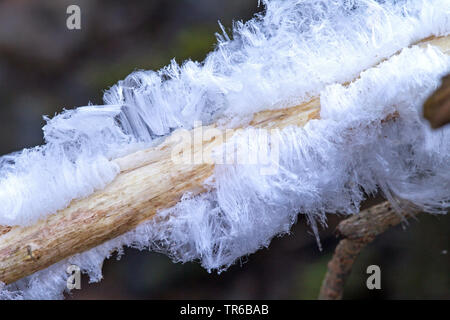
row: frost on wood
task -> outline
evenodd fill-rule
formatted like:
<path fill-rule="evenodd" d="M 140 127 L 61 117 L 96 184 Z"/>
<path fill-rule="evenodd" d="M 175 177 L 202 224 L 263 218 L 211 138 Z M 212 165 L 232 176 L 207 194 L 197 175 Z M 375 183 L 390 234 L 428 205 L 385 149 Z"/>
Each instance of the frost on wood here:
<path fill-rule="evenodd" d="M 443 213 L 449 208 L 450 172 L 450 129 L 432 133 L 419 117 L 421 104 L 438 85 L 440 77 L 450 71 L 450 59 L 436 48 L 409 48 L 374 68 L 370 67 L 416 41 L 434 35 L 446 35 L 450 30 L 450 1 L 347 1 L 273 1 L 265 1 L 266 13 L 246 23 L 235 23 L 231 40 L 225 33 L 219 37 L 217 48 L 201 63 L 189 61 L 180 66 L 174 62 L 164 70 L 135 72 L 105 93 L 104 106 L 89 106 L 66 111 L 50 120 L 44 128 L 45 145 L 0 158 L 0 225 L 27 225 L 68 205 L 71 200 L 86 196 L 110 183 L 119 171 L 112 159 L 154 144 L 177 128 L 190 129 L 196 119 L 206 124 L 225 118 L 235 124 L 247 123 L 255 111 L 292 106 L 320 94 L 321 120 L 311 120 L 304 128 L 288 127 L 279 132 L 280 148 L 276 174 L 262 175 L 258 165 L 216 165 L 214 178 L 206 182 L 209 192 L 195 197 L 186 194 L 176 206 L 158 214 L 164 218 L 142 224 L 135 230 L 88 251 L 70 258 L 5 287 L 0 294 L 5 298 L 59 298 L 66 287 L 66 266 L 75 263 L 95 281 L 101 280 L 101 264 L 113 249 L 126 245 L 165 252 L 177 261 L 199 260 L 207 270 L 224 270 L 239 258 L 268 245 L 274 235 L 288 233 L 299 212 L 306 214 L 313 229 L 317 229 L 316 222 L 325 223 L 325 213 L 357 213 L 364 196 L 381 189 L 390 200 L 406 199 L 432 213 Z M 245 131 L 235 139 L 248 143 L 250 131 Z M 360 75 L 359 79 L 347 86 L 336 84 L 350 81 Z M 399 114 L 395 121 L 383 121 L 393 114 Z"/>
<path fill-rule="evenodd" d="M 220 116 L 230 116 L 236 121 L 245 121 L 245 116 L 262 109 L 292 106 L 321 91 L 327 84 L 350 81 L 362 71 L 406 46 L 427 36 L 445 34 L 449 29 L 449 1 L 395 1 L 395 5 L 387 3 L 381 5 L 374 1 L 332 1 L 326 6 L 324 1 L 291 1 L 266 1 L 267 13 L 246 23 L 235 23 L 232 40 L 225 34 L 219 37 L 217 48 L 201 63 L 189 61 L 180 66 L 174 63 L 159 72 L 145 71 L 135 72 L 108 91 L 104 98 L 106 105 L 85 107 L 67 111 L 49 121 L 44 128 L 45 145 L 2 158 L 1 163 L 0 224 L 7 225 L 17 224 L 26 225 L 67 205 L 71 199 L 82 197 L 102 187 L 113 179 L 118 170 L 109 160 L 141 147 L 147 144 L 179 127 L 190 128 L 195 120 L 202 120 L 204 124 L 210 123 Z"/>

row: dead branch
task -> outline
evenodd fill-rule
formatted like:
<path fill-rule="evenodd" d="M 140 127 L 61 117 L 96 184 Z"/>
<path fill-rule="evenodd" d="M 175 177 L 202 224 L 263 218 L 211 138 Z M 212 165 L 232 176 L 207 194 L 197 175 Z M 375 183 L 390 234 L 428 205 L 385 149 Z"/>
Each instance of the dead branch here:
<path fill-rule="evenodd" d="M 114 161 L 120 166 L 121 172 L 110 185 L 86 198 L 72 201 L 70 206 L 29 227 L 0 227 L 0 282 L 11 283 L 25 276 L 47 267 L 72 255 L 85 251 L 136 228 L 140 224 L 148 220 L 159 210 L 174 206 L 187 191 L 197 195 L 204 191 L 203 182 L 213 174 L 214 163 L 175 163 L 172 159 L 172 153 L 178 141 L 177 133 L 175 132 L 157 147 L 135 153 Z M 298 106 L 280 110 L 260 112 L 254 116 L 251 126 L 269 129 L 290 126 L 302 126 L 310 120 L 319 116 L 319 99 L 313 99 L 308 102 Z M 198 142 L 201 146 L 190 146 L 194 159 L 202 159 L 198 153 L 210 154 L 211 150 L 232 137 L 237 130 L 229 130 L 223 142 L 215 137 Z M 208 130 L 204 127 L 199 127 L 190 132 L 194 136 L 196 130 Z"/>
<path fill-rule="evenodd" d="M 213 163 L 192 164 L 174 163 L 171 158 L 176 139 L 176 131 L 157 147 L 135 153 L 115 161 L 122 171 L 109 186 L 85 198 L 72 201 L 68 207 L 28 227 L 11 226 L 0 227 L 0 281 L 8 284 L 42 269 L 73 255 L 88 250 L 135 228 L 140 224 L 151 219 L 158 210 L 169 208 L 176 204 L 184 193 L 188 191 L 197 194 L 204 191 L 204 181 L 213 174 L 214 167 Z M 250 125 L 268 129 L 290 126 L 302 126 L 310 120 L 319 117 L 320 109 L 319 98 L 317 97 L 301 105 L 280 110 L 264 111 L 255 115 Z M 450 52 L 450 37 L 425 39 L 420 45 L 433 44 L 446 53 Z M 209 140 L 201 142 L 201 148 L 193 147 L 195 159 L 195 150 L 207 152 L 223 143 L 213 137 Z M 237 130 L 233 130 L 228 133 L 231 137 Z M 198 128 L 194 130 L 204 130 L 204 128 Z"/>
<path fill-rule="evenodd" d="M 343 237 L 336 248 L 333 256 L 328 265 L 328 269 L 322 284 L 318 299 L 325 300 L 335 300 L 342 299 L 345 284 L 351 272 L 354 262 L 363 248 L 388 229 L 399 224 L 409 218 L 413 217 L 418 213 L 412 211 L 402 214 L 397 213 L 389 202 L 387 201 L 365 210 L 360 213 L 340 222 L 337 228 L 337 234 Z"/>

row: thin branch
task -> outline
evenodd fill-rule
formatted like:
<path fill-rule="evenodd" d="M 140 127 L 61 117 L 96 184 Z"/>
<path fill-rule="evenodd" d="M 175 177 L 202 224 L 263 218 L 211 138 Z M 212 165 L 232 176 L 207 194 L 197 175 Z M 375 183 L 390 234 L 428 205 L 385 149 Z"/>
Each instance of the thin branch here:
<path fill-rule="evenodd" d="M 340 222 L 337 228 L 337 234 L 344 237 L 339 243 L 335 250 L 334 254 L 328 265 L 328 269 L 322 284 L 318 299 L 325 300 L 333 300 L 342 299 L 344 290 L 345 283 L 350 275 L 354 262 L 363 248 L 388 229 L 399 224 L 409 218 L 413 217 L 418 213 L 409 212 L 402 215 L 395 211 L 391 204 L 387 201 L 365 210 L 360 213 Z"/>

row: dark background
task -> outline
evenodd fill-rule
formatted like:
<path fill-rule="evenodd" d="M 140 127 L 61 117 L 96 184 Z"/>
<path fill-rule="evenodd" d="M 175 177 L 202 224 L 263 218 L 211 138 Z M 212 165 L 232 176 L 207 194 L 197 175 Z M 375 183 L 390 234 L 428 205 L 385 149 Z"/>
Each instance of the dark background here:
<path fill-rule="evenodd" d="M 258 10 L 257 0 L 170 0 L 108 1 L 2 0 L 0 4 L 0 155 L 42 143 L 42 115 L 53 115 L 64 108 L 101 103 L 103 91 L 133 71 L 139 69 L 158 69 L 168 64 L 174 56 L 179 63 L 185 59 L 202 60 L 214 47 L 214 33 L 219 32 L 218 19 L 229 29 L 233 20 L 248 20 Z M 166 257 L 160 254 L 127 249 L 121 260 L 111 259 L 104 263 L 104 280 L 98 284 L 88 284 L 85 276 L 81 291 L 74 292 L 70 298 L 77 299 L 117 298 L 150 299 L 196 298 L 203 299 L 316 299 L 328 261 L 338 241 L 332 233 L 340 217 L 330 216 L 328 228 L 320 231 L 324 251 L 319 250 L 304 219 L 301 215 L 290 236 L 274 239 L 270 247 L 246 258 L 243 264 L 238 263 L 221 275 L 209 274 L 196 263 L 174 264 Z M 450 216 L 424 216 L 406 226 L 394 228 L 383 235 L 365 249 L 355 265 L 344 298 L 429 299 L 450 299 L 450 279 L 449 238 Z M 382 274 L 382 290 L 370 291 L 365 286 L 367 265 L 379 264 Z M 71 3 L 81 6 L 82 30 L 66 30 L 66 9 Z"/>

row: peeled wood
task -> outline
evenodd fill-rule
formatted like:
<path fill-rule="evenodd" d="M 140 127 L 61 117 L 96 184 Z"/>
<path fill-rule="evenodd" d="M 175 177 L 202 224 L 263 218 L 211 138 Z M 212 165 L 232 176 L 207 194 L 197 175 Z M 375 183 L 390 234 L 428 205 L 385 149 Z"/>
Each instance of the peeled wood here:
<path fill-rule="evenodd" d="M 69 207 L 29 227 L 14 227 L 0 237 L 0 281 L 10 283 L 70 256 L 85 251 L 135 228 L 139 224 L 151 218 L 158 210 L 171 207 L 177 203 L 185 192 L 189 191 L 195 194 L 204 191 L 203 182 L 213 174 L 214 164 L 178 164 L 171 161 L 171 153 L 177 139 L 168 138 L 158 146 L 115 160 L 122 171 L 110 185 L 86 198 L 73 201 Z M 312 101 L 295 107 L 271 112 L 264 111 L 254 117 L 252 124 L 257 127 L 271 128 L 292 125 L 304 125 L 308 120 L 319 117 L 319 100 L 313 99 Z M 202 148 L 205 153 L 220 143 L 215 139 L 203 142 Z M 233 130 L 227 135 L 231 136 L 237 130 Z M 201 149 L 194 146 L 193 151 Z"/>
<path fill-rule="evenodd" d="M 187 191 L 197 194 L 205 191 L 203 183 L 213 173 L 214 165 L 209 163 L 195 164 L 174 163 L 171 159 L 172 150 L 177 142 L 174 138 L 176 131 L 158 146 L 114 160 L 120 166 L 120 174 L 104 189 L 96 192 L 86 198 L 72 201 L 69 206 L 29 227 L 18 227 L 0 226 L 0 281 L 8 284 L 42 269 L 73 255 L 85 251 L 136 228 L 140 224 L 150 219 L 159 210 L 174 206 Z M 277 128 L 281 129 L 290 125 L 303 126 L 311 119 L 319 119 L 320 109 L 319 97 L 316 97 L 301 105 L 279 110 L 263 111 L 256 114 L 249 125 L 267 129 Z M 430 43 L 439 47 L 448 54 L 450 47 L 450 37 L 425 39 L 421 44 Z M 194 146 L 193 150 L 202 150 L 207 152 L 221 143 L 220 139 L 212 139 L 202 142 L 202 149 Z M 227 137 L 231 137 L 237 130 L 230 130 Z"/>

